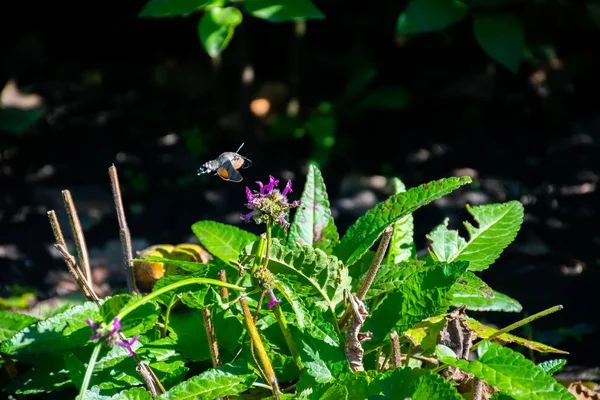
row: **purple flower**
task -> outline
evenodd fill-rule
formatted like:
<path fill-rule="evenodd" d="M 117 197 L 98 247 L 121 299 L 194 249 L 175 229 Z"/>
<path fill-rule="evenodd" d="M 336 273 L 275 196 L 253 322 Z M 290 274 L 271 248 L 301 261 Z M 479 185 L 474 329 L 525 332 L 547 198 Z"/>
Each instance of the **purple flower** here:
<path fill-rule="evenodd" d="M 119 319 L 115 317 L 113 320 L 113 328 L 110 333 L 111 335 L 115 335 L 120 328 L 121 328 L 121 324 Z"/>
<path fill-rule="evenodd" d="M 136 335 L 130 342 L 124 341 L 117 341 L 116 343 L 117 345 L 128 349 L 130 356 L 133 356 L 134 354 L 132 347 L 134 343 L 138 340 L 139 336 L 140 335 Z"/>
<path fill-rule="evenodd" d="M 282 193 L 283 196 L 286 196 L 288 193 L 293 192 L 292 188 L 292 184 L 291 180 L 288 180 L 287 184 Z"/>
<path fill-rule="evenodd" d="M 90 338 L 90 339 L 88 340 L 93 341 L 99 338 L 98 337 L 97 331 L 99 327 L 99 324 L 95 323 L 90 319 L 86 319 L 85 322 L 92 328 L 93 334 Z"/>
<path fill-rule="evenodd" d="M 271 301 L 268 305 L 268 309 L 270 309 L 275 305 L 281 303 L 281 300 L 276 298 L 274 292 L 272 288 L 271 290 L 270 288 L 269 293 L 271 297 Z"/>
<path fill-rule="evenodd" d="M 292 183 L 289 179 L 282 193 L 277 187 L 280 181 L 269 175 L 269 183 L 265 184 L 257 180 L 257 183 L 259 187 L 259 191 L 252 191 L 246 186 L 246 194 L 248 202 L 244 205 L 253 212 L 241 215 L 241 219 L 247 222 L 254 220 L 257 224 L 266 223 L 273 225 L 280 223 L 285 230 L 291 225 L 287 222 L 286 217 L 290 209 L 296 207 L 301 204 L 299 200 L 289 203 L 286 195 L 292 192 Z"/>

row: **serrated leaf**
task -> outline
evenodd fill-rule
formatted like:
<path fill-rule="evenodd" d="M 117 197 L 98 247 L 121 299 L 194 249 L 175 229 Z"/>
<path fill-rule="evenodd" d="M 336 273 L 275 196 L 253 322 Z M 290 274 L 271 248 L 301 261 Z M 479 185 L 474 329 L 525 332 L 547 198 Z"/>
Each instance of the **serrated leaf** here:
<path fill-rule="evenodd" d="M 438 334 L 444 329 L 446 322 L 445 315 L 439 315 L 425 319 L 418 323 L 413 327 L 404 332 L 404 336 L 411 341 L 414 347 L 420 346 L 423 350 L 423 354 L 426 355 L 433 353 L 438 343 Z"/>
<path fill-rule="evenodd" d="M 567 363 L 567 359 L 552 359 L 554 360 L 549 360 L 538 364 L 538 367 L 542 369 L 546 374 L 551 376 L 562 369 Z"/>
<path fill-rule="evenodd" d="M 446 264 L 437 264 L 414 273 L 407 278 L 403 284 L 399 286 L 398 290 L 388 295 L 375 310 L 371 311 L 371 317 L 367 319 L 363 331 L 369 331 L 373 332 L 373 339 L 366 343 L 369 347 L 378 345 L 392 329 L 396 329 L 400 335 L 418 323 L 432 316 L 447 312 L 449 305 L 449 291 L 452 286 L 462 275 L 466 270 L 468 265 L 465 261 Z"/>
<path fill-rule="evenodd" d="M 243 17 L 241 11 L 235 7 L 212 7 L 207 9 L 200 20 L 198 27 L 198 35 L 203 47 L 212 58 L 216 57 L 220 55 L 223 50 L 227 47 L 234 35 L 235 29 L 242 21 Z"/>
<path fill-rule="evenodd" d="M 452 300 L 452 305 L 458 307 L 464 304 L 468 310 L 477 311 L 493 311 L 516 312 L 520 312 L 522 308 L 521 304 L 508 296 L 492 290 L 488 285 L 472 272 L 467 271 L 455 285 L 451 288 Z"/>
<path fill-rule="evenodd" d="M 128 390 L 125 390 L 112 396 L 105 396 L 100 394 L 100 386 L 95 386 L 86 391 L 85 398 L 87 400 L 151 400 L 152 396 L 150 392 L 143 388 L 132 388 Z"/>
<path fill-rule="evenodd" d="M 568 352 L 554 348 L 548 345 L 524 338 L 509 333 L 505 333 L 496 337 L 500 340 L 515 343 L 539 352 L 555 353 L 562 354 L 569 354 Z M 470 328 L 476 333 L 479 338 L 486 339 L 497 332 L 497 329 L 484 325 L 480 322 L 474 319 L 467 317 L 466 320 Z"/>
<path fill-rule="evenodd" d="M 293 222 L 290 227 L 287 246 L 293 248 L 298 244 L 308 245 L 323 250 L 326 254 L 331 254 L 334 246 L 339 241 L 339 236 L 332 215 L 329 201 L 324 181 L 320 171 L 314 164 L 310 164 L 304 189 L 301 198 L 301 204 L 296 210 Z"/>
<path fill-rule="evenodd" d="M 15 313 L 0 311 L 0 343 L 7 341 L 21 330 L 35 323 L 38 319 L 28 315 L 19 313 Z"/>
<path fill-rule="evenodd" d="M 405 192 L 392 195 L 385 201 L 380 203 L 357 220 L 348 230 L 336 247 L 334 253 L 346 266 L 350 266 L 360 258 L 375 242 L 385 230 L 389 226 L 423 206 L 457 189 L 461 186 L 471 182 L 471 177 L 452 177 L 431 182 L 412 188 Z"/>
<path fill-rule="evenodd" d="M 246 11 L 256 17 L 267 20 L 271 22 L 280 22 L 301 19 L 323 19 L 325 17 L 317 7 L 309 0 L 296 0 L 292 1 L 278 0 L 246 0 L 242 3 Z"/>
<path fill-rule="evenodd" d="M 468 6 L 463 2 L 456 0 L 411 0 L 406 9 L 398 18 L 396 30 L 397 34 L 404 35 L 422 33 L 442 30 L 462 20 L 467 14 L 469 10 Z"/>
<path fill-rule="evenodd" d="M 127 337 L 142 334 L 153 327 L 158 319 L 160 308 L 154 300 L 143 304 L 125 316 L 121 321 L 121 327 L 119 331 Z M 104 302 L 100 309 L 100 313 L 105 323 L 110 324 L 119 312 L 129 304 L 142 299 L 141 295 L 132 296 L 127 294 L 119 294 L 112 297 Z"/>
<path fill-rule="evenodd" d="M 86 302 L 45 320 L 36 322 L 20 331 L 0 347 L 0 351 L 19 358 L 24 355 L 33 355 L 41 353 L 63 354 L 64 352 L 86 344 L 93 333 L 85 320 L 89 318 L 96 321 L 101 320 L 97 305 L 92 302 Z"/>
<path fill-rule="evenodd" d="M 505 203 L 493 204 L 471 207 L 467 204 L 467 209 L 478 224 L 477 228 L 467 221 L 464 223 L 470 237 L 468 242 L 458 235 L 458 230 L 448 230 L 448 218 L 442 224 L 435 228 L 427 237 L 431 242 L 430 253 L 434 259 L 445 262 L 458 261 L 469 261 L 469 271 L 481 271 L 486 269 L 499 257 L 501 253 L 515 238 L 519 230 L 523 220 L 524 209 L 521 203 L 517 201 L 510 201 Z"/>
<path fill-rule="evenodd" d="M 309 375 L 313 377 L 317 383 L 325 383 L 330 382 L 333 378 L 332 374 L 324 360 L 320 356 L 318 351 L 315 351 L 305 344 L 303 347 L 303 352 L 307 354 L 309 358 L 303 363 Z"/>
<path fill-rule="evenodd" d="M 209 5 L 222 3 L 221 1 L 209 0 L 149 0 L 141 11 L 139 12 L 138 17 L 162 17 L 183 16 L 188 15 L 201 9 Z"/>
<path fill-rule="evenodd" d="M 496 14 L 480 13 L 482 14 L 475 14 L 473 25 L 475 38 L 486 53 L 494 60 L 503 65 L 515 74 L 518 71 L 525 51 L 525 34 L 523 25 L 514 15 L 506 13 Z"/>
<path fill-rule="evenodd" d="M 416 258 L 416 249 L 413 238 L 414 234 L 414 219 L 412 213 L 400 219 L 393 224 L 393 232 L 389 247 L 387 258 L 387 263 L 391 263 L 396 264 L 403 261 Z M 404 184 L 399 178 L 394 178 L 394 187 L 395 193 L 401 193 L 407 191 Z"/>
<path fill-rule="evenodd" d="M 422 376 L 428 373 L 425 369 L 414 369 L 406 367 L 407 368 L 399 368 L 386 372 L 385 374 L 378 377 L 378 383 L 381 387 L 381 391 L 390 399 L 399 399 L 410 398 L 414 393 L 416 384 Z"/>
<path fill-rule="evenodd" d="M 457 391 L 451 383 L 438 374 L 430 373 L 423 376 L 417 381 L 415 390 L 412 396 L 412 400 L 429 400 L 433 399 L 454 400 L 463 400 L 463 397 L 459 395 Z"/>
<path fill-rule="evenodd" d="M 343 384 L 335 383 L 327 388 L 327 389 L 319 398 L 319 400 L 344 400 L 349 398 L 349 394 L 348 390 Z"/>
<path fill-rule="evenodd" d="M 161 400 L 211 400 L 225 396 L 232 396 L 243 392 L 251 386 L 255 381 L 256 377 L 249 369 L 246 365 L 228 363 L 216 369 L 210 369 L 179 384 L 157 398 Z"/>
<path fill-rule="evenodd" d="M 283 274 L 291 281 L 302 283 L 307 289 L 309 293 L 318 294 L 327 304 L 330 310 L 334 311 L 336 305 L 343 300 L 343 290 L 350 287 L 350 279 L 347 271 L 336 257 L 325 254 L 322 250 L 299 244 L 293 249 L 286 248 L 276 239 L 272 239 L 271 249 L 268 266 L 269 270 L 276 275 Z M 239 259 L 240 264 L 247 265 L 254 260 L 259 245 L 259 241 L 247 246 L 242 252 Z"/>
<path fill-rule="evenodd" d="M 256 235 L 233 226 L 211 221 L 200 221 L 192 224 L 192 230 L 203 246 L 212 254 L 227 264 L 237 269 L 237 267 L 231 264 L 230 260 L 237 260 L 242 249 L 250 243 L 255 241 L 259 238 Z"/>
<path fill-rule="evenodd" d="M 445 363 L 458 368 L 465 372 L 470 373 L 481 379 L 517 400 L 574 400 L 574 396 L 568 392 L 566 388 L 560 384 L 532 362 L 519 353 L 495 343 L 491 343 L 488 349 L 479 360 L 468 361 L 463 359 L 459 360 L 449 355 L 439 355 L 440 360 Z"/>

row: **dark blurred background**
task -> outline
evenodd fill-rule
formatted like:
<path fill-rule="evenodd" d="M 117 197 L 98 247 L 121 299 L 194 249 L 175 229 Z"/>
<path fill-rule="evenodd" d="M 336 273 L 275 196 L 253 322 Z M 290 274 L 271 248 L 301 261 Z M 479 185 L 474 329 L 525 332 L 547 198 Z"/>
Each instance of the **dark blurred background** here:
<path fill-rule="evenodd" d="M 474 38 L 471 16 L 437 32 L 405 36 L 396 34 L 396 21 L 408 2 L 349 3 L 337 0 L 314 1 L 326 19 L 275 23 L 246 15 L 227 48 L 216 59 L 208 56 L 197 35 L 200 13 L 174 18 L 137 18 L 146 1 L 108 1 L 93 4 L 71 1 L 45 2 L 21 1 L 3 5 L 0 14 L 0 293 L 3 309 L 67 295 L 75 287 L 69 283 L 64 263 L 55 250 L 46 211 L 56 209 L 65 231 L 69 233 L 61 195 L 63 188 L 71 191 L 85 231 L 97 283 L 107 292 L 124 286 L 117 221 L 107 171 L 112 163 L 118 168 L 128 220 L 136 251 L 152 244 L 195 241 L 190 226 L 197 220 L 211 219 L 256 231 L 238 218 L 244 210 L 244 186 L 272 176 L 294 180 L 294 196 L 301 196 L 308 161 L 316 162 L 322 170 L 339 229 L 342 233 L 364 212 L 391 194 L 391 177 L 399 177 L 409 187 L 447 176 L 471 175 L 474 183 L 419 210 L 415 215 L 415 235 L 419 252 L 427 251 L 425 235 L 449 216 L 451 227 L 462 229 L 462 221 L 469 219 L 464 206 L 520 199 L 527 214 L 517 239 L 482 277 L 491 287 L 522 302 L 523 313 L 488 313 L 480 319 L 501 326 L 560 303 L 566 309 L 532 324 L 529 331 L 515 332 L 571 352 L 569 363 L 596 367 L 600 345 L 597 339 L 599 267 L 598 196 L 600 117 L 598 94 L 600 87 L 600 7 L 593 1 L 496 1 L 487 8 L 473 2 L 480 12 L 511 12 L 523 22 L 527 50 L 516 74 L 489 57 Z M 244 141 L 241 153 L 253 161 L 253 167 L 242 171 L 244 182 L 237 185 L 210 175 L 196 176 L 197 167 L 225 151 L 234 151 Z"/>

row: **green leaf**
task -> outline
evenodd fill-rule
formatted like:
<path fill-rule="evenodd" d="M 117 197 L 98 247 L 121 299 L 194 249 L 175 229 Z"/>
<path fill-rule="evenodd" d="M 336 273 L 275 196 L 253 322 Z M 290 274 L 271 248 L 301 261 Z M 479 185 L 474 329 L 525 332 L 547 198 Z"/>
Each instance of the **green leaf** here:
<path fill-rule="evenodd" d="M 170 326 L 176 336 L 177 348 L 182 355 L 194 361 L 202 361 L 210 359 L 210 352 L 205 328 L 201 310 L 195 309 L 189 309 L 176 312 L 172 312 L 170 316 Z"/>
<path fill-rule="evenodd" d="M 15 313 L 0 311 L 0 342 L 5 342 L 15 335 L 16 333 L 39 320 L 38 319 L 28 315 L 19 313 Z"/>
<path fill-rule="evenodd" d="M 213 7 L 206 10 L 201 19 L 198 26 L 198 32 L 200 40 L 204 48 L 211 57 L 216 57 L 220 55 L 222 51 L 226 48 L 233 37 L 235 29 L 242 21 L 243 17 L 241 12 L 235 7 Z"/>
<path fill-rule="evenodd" d="M 346 266 L 350 266 L 360 258 L 375 242 L 385 230 L 389 226 L 423 206 L 457 189 L 461 186 L 471 182 L 471 177 L 452 177 L 427 183 L 411 189 L 405 192 L 395 194 L 369 211 L 357 220 L 355 224 L 351 226 L 336 247 L 334 253 Z"/>
<path fill-rule="evenodd" d="M 567 360 L 565 359 L 552 359 L 554 360 L 549 360 L 538 364 L 538 368 L 539 366 L 546 374 L 551 376 L 562 369 L 567 364 Z"/>
<path fill-rule="evenodd" d="M 310 164 L 304 189 L 301 198 L 301 204 L 296 210 L 293 222 L 290 227 L 287 246 L 293 248 L 298 244 L 308 245 L 322 250 L 330 255 L 333 247 L 339 241 L 339 236 L 331 213 L 330 206 L 325 184 L 321 173 L 316 165 Z"/>
<path fill-rule="evenodd" d="M 394 328 L 401 334 L 418 323 L 432 316 L 446 312 L 449 307 L 449 290 L 456 281 L 466 270 L 468 265 L 465 261 L 446 264 L 437 264 L 414 273 L 407 278 L 397 291 L 388 295 L 375 310 L 371 311 L 371 317 L 366 320 L 363 331 L 369 331 L 373 332 L 373 339 L 365 344 L 370 347 L 380 344 L 389 332 Z"/>
<path fill-rule="evenodd" d="M 4 352 L 17 358 L 24 355 L 36 355 L 43 352 L 62 355 L 66 351 L 85 345 L 90 339 L 92 332 L 85 320 L 89 318 L 95 321 L 101 320 L 97 305 L 92 302 L 87 302 L 45 320 L 37 322 L 25 328 L 12 337 L 9 341 L 3 343 L 0 348 L 0 352 Z"/>
<path fill-rule="evenodd" d="M 378 378 L 378 383 L 381 387 L 381 391 L 390 399 L 400 399 L 409 398 L 413 395 L 417 383 L 421 377 L 428 373 L 425 369 L 414 369 L 406 367 L 407 368 L 398 368 L 388 372 Z"/>
<path fill-rule="evenodd" d="M 149 0 L 137 16 L 140 17 L 162 17 L 181 16 L 188 15 L 202 9 L 207 6 L 212 4 L 219 5 L 224 1 L 206 0 Z"/>
<path fill-rule="evenodd" d="M 404 35 L 422 33 L 436 31 L 440 31 L 462 20 L 467 14 L 469 9 L 465 3 L 458 0 L 411 0 L 406 10 L 400 16 L 397 22 L 397 34 Z"/>
<path fill-rule="evenodd" d="M 525 49 L 525 35 L 522 23 L 513 14 L 485 14 L 475 14 L 473 25 L 474 29 L 474 34 L 478 42 L 485 52 L 494 60 L 506 67 L 514 73 L 518 72 Z"/>
<path fill-rule="evenodd" d="M 100 387 L 95 386 L 90 389 L 86 391 L 85 399 L 88 400 L 152 400 L 152 396 L 150 392 L 143 388 L 132 388 L 128 390 L 125 390 L 112 396 L 105 396 L 100 394 Z"/>
<path fill-rule="evenodd" d="M 435 228 L 427 237 L 431 242 L 430 253 L 434 259 L 445 262 L 458 261 L 469 261 L 469 271 L 481 271 L 486 269 L 499 257 L 501 253 L 515 238 L 519 230 L 523 220 L 524 209 L 521 203 L 517 201 L 510 201 L 505 203 L 493 204 L 471 207 L 467 204 L 467 210 L 475 219 L 478 224 L 477 229 L 467 221 L 464 224 L 470 236 L 468 242 L 458 235 L 458 230 L 448 230 L 448 218 L 442 224 Z"/>
<path fill-rule="evenodd" d="M 233 364 L 229 363 L 215 369 L 210 369 L 179 384 L 157 398 L 163 400 L 211 400 L 225 396 L 233 396 L 246 390 L 255 382 L 256 376 L 251 372 L 247 366 L 240 363 Z"/>
<path fill-rule="evenodd" d="M 445 380 L 441 375 L 430 373 L 421 377 L 416 384 L 416 389 L 412 396 L 412 400 L 428 400 L 432 399 L 455 400 L 463 400 L 451 383 Z"/>
<path fill-rule="evenodd" d="M 470 373 L 481 379 L 517 400 L 575 400 L 574 396 L 564 387 L 529 360 L 519 353 L 495 343 L 491 343 L 488 349 L 479 360 L 458 360 L 450 355 L 439 355 L 440 360 L 445 363 L 458 368 L 465 372 Z"/>
<path fill-rule="evenodd" d="M 515 312 L 520 312 L 522 308 L 521 304 L 517 301 L 504 294 L 492 290 L 489 286 L 473 273 L 468 271 L 462 277 L 451 289 L 452 297 L 452 305 L 458 307 L 464 304 L 468 310 L 477 311 L 492 311 Z"/>
<path fill-rule="evenodd" d="M 87 367 L 72 353 L 63 356 L 64 362 L 70 378 L 73 384 L 77 387 L 81 387 L 84 379 L 84 375 Z"/>
<path fill-rule="evenodd" d="M 301 19 L 324 19 L 325 17 L 317 7 L 309 0 L 295 0 L 291 1 L 281 0 L 246 0 L 242 3 L 246 11 L 256 17 L 267 20 L 271 22 L 280 22 Z"/>
<path fill-rule="evenodd" d="M 171 265 L 182 270 L 186 272 L 195 273 L 203 273 L 203 276 L 208 276 L 207 272 L 211 270 L 217 270 L 220 268 L 213 262 L 216 260 L 213 260 L 207 264 L 199 262 L 179 260 L 172 259 L 156 256 L 145 256 L 144 259 L 134 259 L 133 262 L 160 262 L 166 265 Z"/>
<path fill-rule="evenodd" d="M 497 339 L 507 342 L 515 343 L 539 352 L 543 352 L 563 354 L 569 354 L 568 352 L 554 348 L 548 345 L 524 338 L 509 333 L 505 333 L 498 336 Z M 471 318 L 467 317 L 466 320 L 470 328 L 482 339 L 486 339 L 497 332 L 497 329 L 484 325 L 480 322 Z"/>
<path fill-rule="evenodd" d="M 71 386 L 72 384 L 63 360 L 63 356 L 59 356 L 44 354 L 43 362 L 26 372 L 19 375 L 9 383 L 1 390 L 5 393 L 13 393 L 26 395 L 31 394 L 42 393 L 56 391 L 67 386 Z"/>
<path fill-rule="evenodd" d="M 400 219 L 393 224 L 393 234 L 389 246 L 387 258 L 387 263 L 394 264 L 416 258 L 416 249 L 413 238 L 414 232 L 414 221 L 412 213 Z M 401 193 L 407 191 L 404 184 L 399 178 L 394 178 L 394 183 L 395 193 Z"/>
<path fill-rule="evenodd" d="M 339 383 L 335 383 L 327 388 L 327 389 L 319 398 L 319 400 L 344 400 L 349 399 L 349 393 L 347 388 L 343 385 Z"/>
<path fill-rule="evenodd" d="M 302 283 L 307 289 L 308 294 L 316 294 L 325 301 L 332 312 L 337 304 L 343 300 L 343 290 L 350 287 L 350 279 L 348 275 L 348 269 L 344 267 L 336 257 L 327 255 L 322 250 L 299 244 L 293 249 L 286 248 L 276 239 L 272 239 L 271 249 L 268 266 L 269 270 L 276 275 L 283 274 L 292 282 Z M 254 259 L 257 253 L 260 242 L 256 241 L 245 248 L 242 252 L 239 261 L 241 265 L 249 265 Z"/>
<path fill-rule="evenodd" d="M 237 269 L 237 267 L 231 264 L 231 260 L 237 260 L 242 249 L 250 243 L 259 239 L 256 235 L 233 226 L 211 221 L 199 221 L 192 225 L 192 230 L 203 246 L 213 255 L 229 265 Z"/>
<path fill-rule="evenodd" d="M 160 308 L 155 301 L 149 301 L 128 314 L 121 321 L 121 327 L 119 331 L 127 337 L 142 334 L 152 328 L 158 319 Z M 132 296 L 128 294 L 119 294 L 112 297 L 106 301 L 102 305 L 100 309 L 100 313 L 105 323 L 110 324 L 113 320 L 125 306 L 142 298 L 141 295 Z"/>
<path fill-rule="evenodd" d="M 317 383 L 325 383 L 330 382 L 333 378 L 332 374 L 324 360 L 320 356 L 318 351 L 314 351 L 308 346 L 304 344 L 303 351 L 308 356 L 310 361 L 305 361 L 304 365 L 307 370 L 308 374 L 312 376 Z"/>

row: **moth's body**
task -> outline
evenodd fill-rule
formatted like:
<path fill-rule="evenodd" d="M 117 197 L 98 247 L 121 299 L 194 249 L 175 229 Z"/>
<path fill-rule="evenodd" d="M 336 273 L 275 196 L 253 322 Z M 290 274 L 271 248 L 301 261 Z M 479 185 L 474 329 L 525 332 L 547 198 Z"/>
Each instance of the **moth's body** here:
<path fill-rule="evenodd" d="M 241 168 L 247 168 L 252 165 L 252 161 L 238 153 L 242 146 L 238 150 L 238 152 L 224 152 L 215 159 L 207 162 L 200 167 L 198 171 L 198 175 L 215 172 L 223 179 L 227 181 L 237 182 L 241 182 L 243 179 L 241 175 L 238 171 Z"/>

